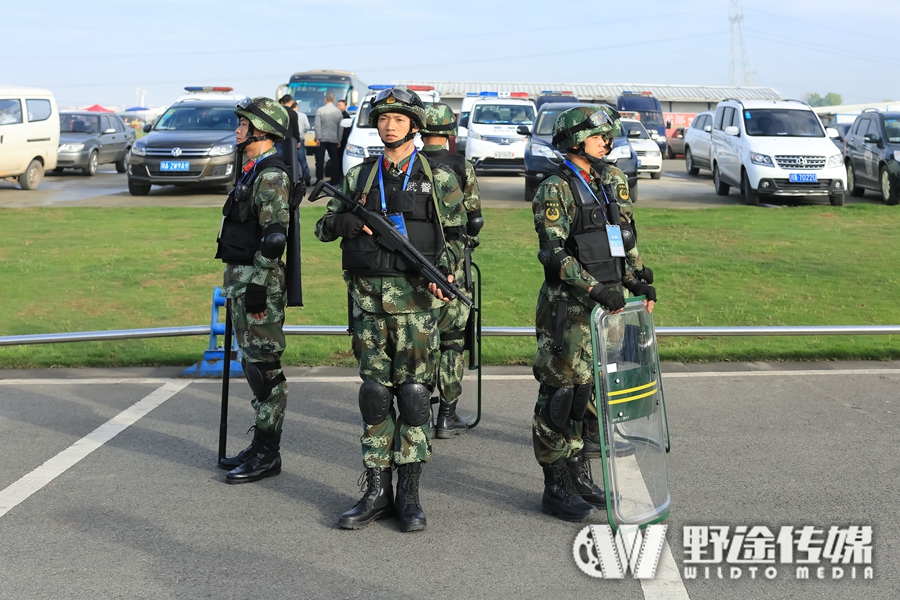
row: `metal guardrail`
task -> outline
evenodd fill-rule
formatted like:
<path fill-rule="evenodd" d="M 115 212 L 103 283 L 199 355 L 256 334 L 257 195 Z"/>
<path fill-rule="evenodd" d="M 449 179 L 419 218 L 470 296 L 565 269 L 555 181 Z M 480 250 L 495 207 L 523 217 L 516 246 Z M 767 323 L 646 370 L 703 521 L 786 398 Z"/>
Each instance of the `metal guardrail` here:
<path fill-rule="evenodd" d="M 843 326 L 738 326 L 716 327 L 657 327 L 656 331 L 657 337 L 751 336 L 799 336 L 822 335 L 900 335 L 900 325 L 847 325 Z M 139 329 L 0 336 L 0 346 L 79 342 L 193 336 L 208 336 L 211 332 L 209 324 L 196 326 Z M 347 326 L 284 326 L 285 335 L 347 336 Z M 534 327 L 484 327 L 481 334 L 486 337 L 535 337 Z"/>

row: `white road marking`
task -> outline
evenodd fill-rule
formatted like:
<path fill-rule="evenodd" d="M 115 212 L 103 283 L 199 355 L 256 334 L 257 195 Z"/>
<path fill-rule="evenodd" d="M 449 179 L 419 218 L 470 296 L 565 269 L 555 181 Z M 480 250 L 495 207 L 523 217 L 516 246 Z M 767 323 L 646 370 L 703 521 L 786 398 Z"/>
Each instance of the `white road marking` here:
<path fill-rule="evenodd" d="M 19 379 L 0 379 L 0 385 L 89 385 L 112 384 L 144 384 L 161 385 L 172 382 L 185 382 L 190 383 L 196 380 L 184 378 L 32 378 L 21 378 Z"/>
<path fill-rule="evenodd" d="M 0 518 L 50 482 L 164 402 L 192 383 L 190 379 L 179 381 L 169 381 L 130 407 L 126 409 L 102 425 L 6 488 L 0 491 Z"/>

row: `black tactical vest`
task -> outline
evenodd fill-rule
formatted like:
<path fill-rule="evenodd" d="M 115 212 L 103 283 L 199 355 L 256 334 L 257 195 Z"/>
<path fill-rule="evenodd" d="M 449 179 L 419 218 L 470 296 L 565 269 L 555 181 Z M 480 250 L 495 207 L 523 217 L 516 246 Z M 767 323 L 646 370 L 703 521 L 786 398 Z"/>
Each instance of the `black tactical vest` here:
<path fill-rule="evenodd" d="M 437 212 L 432 195 L 433 184 L 421 166 L 425 158 L 419 153 L 413 166 L 406 192 L 402 191 L 405 173 L 398 177 L 391 176 L 386 168 L 383 173 L 387 214 L 402 213 L 410 242 L 432 264 L 436 263 L 443 249 L 440 216 Z M 375 239 L 373 235 L 363 233 L 352 239 L 342 238 L 342 268 L 352 274 L 364 276 L 395 276 L 406 277 L 417 274 L 415 269 L 396 253 L 386 251 Z M 364 162 L 354 192 L 354 200 L 359 200 L 372 169 L 377 169 L 379 157 L 371 157 Z M 372 186 L 366 196 L 365 208 L 374 212 L 382 212 L 378 175 L 376 171 Z"/>
<path fill-rule="evenodd" d="M 583 268 L 600 283 L 606 285 L 614 285 L 621 284 L 624 272 L 625 258 L 612 256 L 606 230 L 607 223 L 620 225 L 619 219 L 609 216 L 619 214 L 617 205 L 610 210 L 602 193 L 597 193 L 597 197 L 604 205 L 598 204 L 588 189 L 588 185 L 581 176 L 574 173 L 567 167 L 561 166 L 558 175 L 568 183 L 576 204 L 575 218 L 565 245 L 566 251 L 577 259 Z M 610 203 L 616 203 L 615 198 L 610 198 Z"/>
<path fill-rule="evenodd" d="M 242 178 L 237 185 L 230 193 L 222 211 L 224 217 L 216 257 L 228 264 L 253 265 L 255 253 L 259 248 L 262 237 L 262 229 L 259 223 L 258 209 L 253 201 L 252 194 L 253 186 L 258 176 L 267 168 L 277 168 L 287 173 L 287 168 L 280 155 L 274 154 L 258 162 L 246 178 Z"/>
<path fill-rule="evenodd" d="M 450 153 L 445 147 L 435 151 L 420 151 L 429 158 L 430 165 L 442 165 L 451 169 L 454 173 L 458 181 L 461 192 L 465 186 L 467 174 L 466 171 L 466 160 L 463 156 Z M 464 225 L 459 227 L 448 227 L 444 228 L 445 240 L 449 241 L 459 239 L 467 240 L 468 236 Z"/>

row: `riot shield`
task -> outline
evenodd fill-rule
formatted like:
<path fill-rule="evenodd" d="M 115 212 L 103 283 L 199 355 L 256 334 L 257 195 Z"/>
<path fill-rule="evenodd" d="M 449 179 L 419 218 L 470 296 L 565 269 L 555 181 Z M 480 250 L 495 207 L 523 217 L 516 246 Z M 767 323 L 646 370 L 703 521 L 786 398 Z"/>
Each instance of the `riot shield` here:
<path fill-rule="evenodd" d="M 601 457 L 609 525 L 615 530 L 640 528 L 663 520 L 669 515 L 670 499 L 667 477 L 666 454 L 669 447 L 669 439 L 653 318 L 646 310 L 640 298 L 629 299 L 624 310 L 618 314 L 611 314 L 599 306 L 592 312 L 591 331 L 594 356 L 594 376 L 595 396 L 600 417 Z M 616 452 L 614 447 L 633 443 L 635 452 Z"/>
<path fill-rule="evenodd" d="M 473 262 L 471 263 L 472 285 L 467 288 L 471 294 L 474 301 L 466 327 L 464 347 L 468 354 L 468 365 L 464 371 L 475 371 L 475 376 L 464 376 L 462 383 L 462 393 L 457 405 L 457 414 L 467 421 L 468 428 L 473 428 L 479 423 L 481 415 L 482 368 L 481 361 L 481 346 L 482 342 L 481 333 L 482 280 L 480 268 Z"/>

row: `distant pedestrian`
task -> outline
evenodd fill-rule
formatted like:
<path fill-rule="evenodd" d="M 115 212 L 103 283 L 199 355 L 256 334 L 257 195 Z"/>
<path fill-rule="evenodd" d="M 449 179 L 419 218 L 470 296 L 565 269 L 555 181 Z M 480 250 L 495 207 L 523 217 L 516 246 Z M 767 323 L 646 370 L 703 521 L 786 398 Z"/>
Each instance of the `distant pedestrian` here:
<path fill-rule="evenodd" d="M 351 131 L 351 127 L 341 127 L 341 140 L 338 147 L 341 149 L 341 153 L 343 153 L 345 149 Z M 347 110 L 348 105 L 345 100 L 339 100 L 337 103 L 337 108 L 342 112 L 342 119 L 349 119 L 352 117 Z"/>
<path fill-rule="evenodd" d="M 316 139 L 316 164 L 315 169 L 317 182 L 324 179 L 325 169 L 325 157 L 326 151 L 333 166 L 339 164 L 340 158 L 338 147 L 340 140 L 340 122 L 343 118 L 340 110 L 334 106 L 334 94 L 329 92 L 325 96 L 325 104 L 316 110 L 314 127 Z M 333 170 L 329 182 L 334 185 L 339 185 L 341 179 L 339 175 L 341 168 L 337 167 L 337 176 Z"/>

